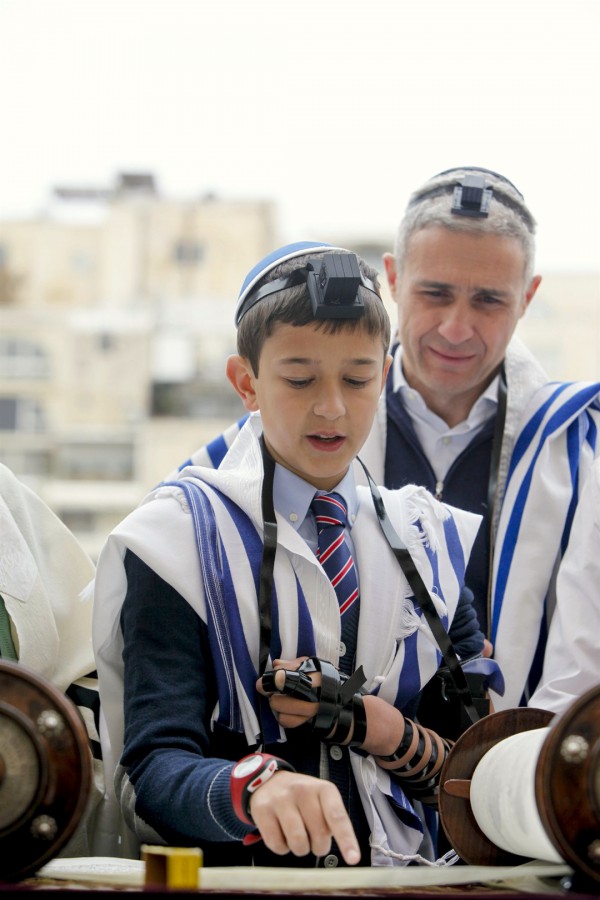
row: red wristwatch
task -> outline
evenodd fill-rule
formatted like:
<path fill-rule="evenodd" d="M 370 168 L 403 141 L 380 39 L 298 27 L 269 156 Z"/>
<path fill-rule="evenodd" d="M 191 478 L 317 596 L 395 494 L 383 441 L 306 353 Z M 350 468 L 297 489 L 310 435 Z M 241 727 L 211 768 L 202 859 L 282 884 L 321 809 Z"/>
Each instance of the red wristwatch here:
<path fill-rule="evenodd" d="M 235 812 L 239 819 L 246 824 L 255 825 L 250 815 L 249 806 L 250 799 L 255 790 L 263 784 L 279 770 L 296 771 L 293 767 L 284 760 L 269 754 L 261 753 L 255 753 L 245 757 L 234 765 L 230 778 L 230 787 L 233 806 Z"/>

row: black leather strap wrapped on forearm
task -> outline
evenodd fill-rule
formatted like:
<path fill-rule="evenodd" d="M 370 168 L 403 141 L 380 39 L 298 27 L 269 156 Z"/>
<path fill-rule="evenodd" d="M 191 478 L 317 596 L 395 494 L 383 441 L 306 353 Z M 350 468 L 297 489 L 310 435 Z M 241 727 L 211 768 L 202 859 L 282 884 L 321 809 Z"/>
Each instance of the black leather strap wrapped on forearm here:
<path fill-rule="evenodd" d="M 324 741 L 350 747 L 360 747 L 366 739 L 367 733 L 367 726 L 363 695 L 358 692 L 353 694 L 350 702 L 341 708 L 335 731 L 328 736 L 323 738 Z"/>
<path fill-rule="evenodd" d="M 438 785 L 442 767 L 452 742 L 443 739 L 436 733 L 405 717 L 405 728 L 401 742 L 394 753 L 386 756 L 378 756 L 377 760 L 380 766 L 399 778 L 407 793 L 425 803 L 437 803 Z"/>

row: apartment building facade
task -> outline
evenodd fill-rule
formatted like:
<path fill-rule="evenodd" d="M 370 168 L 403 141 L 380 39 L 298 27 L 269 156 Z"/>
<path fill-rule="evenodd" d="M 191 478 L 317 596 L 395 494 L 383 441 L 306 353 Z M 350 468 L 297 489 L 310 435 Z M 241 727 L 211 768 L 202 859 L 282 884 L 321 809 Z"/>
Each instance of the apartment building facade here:
<path fill-rule="evenodd" d="M 162 196 L 151 174 L 121 174 L 112 189 L 56 188 L 45 212 L 29 221 L 0 223 L 0 459 L 44 498 L 95 557 L 103 537 L 158 479 L 204 440 L 242 412 L 239 401 L 224 379 L 224 359 L 235 350 L 234 310 L 238 289 L 248 269 L 277 243 L 274 205 L 264 201 L 228 201 L 211 196 L 181 200 Z"/>

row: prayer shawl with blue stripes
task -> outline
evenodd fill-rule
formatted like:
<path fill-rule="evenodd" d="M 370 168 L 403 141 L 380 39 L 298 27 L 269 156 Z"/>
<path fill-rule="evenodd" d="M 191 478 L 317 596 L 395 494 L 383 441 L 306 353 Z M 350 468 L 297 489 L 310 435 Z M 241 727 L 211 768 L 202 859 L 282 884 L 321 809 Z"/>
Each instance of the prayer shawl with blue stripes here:
<path fill-rule="evenodd" d="M 258 674 L 260 624 L 258 615 L 257 578 L 262 535 L 260 417 L 252 415 L 218 470 L 191 467 L 180 474 L 180 484 L 160 486 L 112 532 L 98 560 L 95 595 L 94 642 L 100 678 L 101 698 L 115 761 L 122 747 L 122 638 L 119 627 L 119 613 L 126 589 L 123 559 L 128 547 L 180 593 L 207 624 L 214 663 L 219 673 L 219 702 L 212 719 L 245 734 L 249 746 L 254 745 L 261 731 L 255 682 Z M 437 670 L 441 656 L 429 627 L 412 601 L 408 585 L 382 535 L 368 489 L 358 487 L 360 508 L 352 533 L 360 581 L 361 607 L 356 660 L 365 667 L 366 688 L 401 708 Z M 290 523 L 278 516 L 278 544 L 274 569 L 274 605 L 271 657 L 293 658 L 299 655 L 315 655 L 339 664 L 340 618 L 336 594 L 312 551 Z M 381 491 L 393 526 L 412 553 L 446 626 L 454 616 L 468 556 L 481 518 L 439 504 L 422 488 L 411 486 L 398 491 Z M 374 851 L 373 862 L 393 864 L 387 853 L 414 854 L 423 839 L 421 829 L 404 825 L 387 801 L 390 796 L 411 810 L 399 787 L 371 758 L 351 754 L 353 768 L 374 841 L 384 852 Z M 218 575 L 204 569 L 197 560 L 218 556 Z M 268 725 L 270 739 L 286 740 L 274 719 Z M 192 498 L 200 490 L 211 507 Z M 211 535 L 213 515 L 218 532 Z"/>
<path fill-rule="evenodd" d="M 507 409 L 493 517 L 495 555 L 491 601 L 491 638 L 507 684 L 504 696 L 494 695 L 495 708 L 499 710 L 526 703 L 540 677 L 547 632 L 553 611 L 556 570 L 568 541 L 573 513 L 592 458 L 597 455 L 598 405 L 599 384 L 547 382 L 536 360 L 519 340 L 513 337 L 506 354 L 505 365 L 508 386 Z M 384 390 L 371 432 L 360 454 L 378 484 L 383 479 L 387 422 Z M 218 466 L 245 420 L 241 419 L 208 445 L 198 449 L 191 458 L 197 465 Z M 363 475 L 357 468 L 356 476 L 359 483 Z"/>
<path fill-rule="evenodd" d="M 600 580 L 600 457 L 598 455 L 584 484 L 573 522 L 570 540 L 557 576 L 556 608 L 550 626 L 541 681 L 531 699 L 530 705 L 559 713 L 565 712 L 575 701 L 600 684 L 600 655 L 599 648 L 600 622 L 600 604 L 598 596 Z"/>
<path fill-rule="evenodd" d="M 552 382 L 538 390 L 527 407 L 512 455 L 496 540 L 492 594 L 492 640 L 495 646 L 495 656 L 505 676 L 506 690 L 503 698 L 493 695 L 496 710 L 513 707 L 526 702 L 540 677 L 547 632 L 555 604 L 554 590 L 557 567 L 568 543 L 572 521 L 582 486 L 600 449 L 598 430 L 600 426 L 600 383 L 566 383 Z"/>

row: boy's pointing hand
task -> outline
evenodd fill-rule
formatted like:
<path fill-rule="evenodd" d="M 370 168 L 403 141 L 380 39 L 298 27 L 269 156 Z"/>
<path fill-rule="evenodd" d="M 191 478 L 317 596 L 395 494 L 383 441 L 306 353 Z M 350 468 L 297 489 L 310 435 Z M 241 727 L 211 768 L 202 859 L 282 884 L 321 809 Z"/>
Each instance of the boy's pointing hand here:
<path fill-rule="evenodd" d="M 352 825 L 337 787 L 330 782 L 306 775 L 281 770 L 274 775 L 252 795 L 250 802 L 250 812 L 264 842 L 271 851 L 281 856 L 289 852 L 300 857 L 311 852 L 317 856 L 325 856 L 331 850 L 331 840 L 335 840 L 347 865 L 356 865 L 360 860 L 360 851 Z"/>

